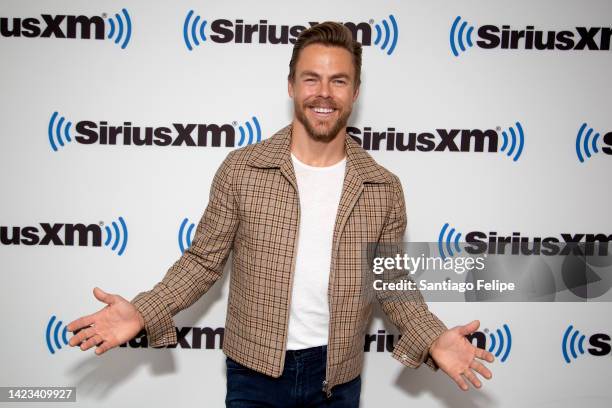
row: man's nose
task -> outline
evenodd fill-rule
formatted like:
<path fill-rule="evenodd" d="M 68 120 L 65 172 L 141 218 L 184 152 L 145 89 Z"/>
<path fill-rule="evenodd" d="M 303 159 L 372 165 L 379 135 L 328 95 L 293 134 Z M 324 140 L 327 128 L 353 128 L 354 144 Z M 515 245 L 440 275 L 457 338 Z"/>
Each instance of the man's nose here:
<path fill-rule="evenodd" d="M 330 93 L 330 89 L 329 84 L 327 81 L 320 81 L 319 92 L 318 92 L 321 97 L 329 97 Z"/>

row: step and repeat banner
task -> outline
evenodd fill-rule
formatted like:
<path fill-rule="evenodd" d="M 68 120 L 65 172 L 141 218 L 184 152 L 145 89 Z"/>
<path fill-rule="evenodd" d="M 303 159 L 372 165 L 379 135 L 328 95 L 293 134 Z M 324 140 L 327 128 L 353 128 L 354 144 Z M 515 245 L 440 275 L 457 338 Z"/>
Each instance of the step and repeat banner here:
<path fill-rule="evenodd" d="M 291 121 L 293 106 L 287 92 L 288 66 L 294 41 L 304 28 L 328 20 L 343 22 L 363 45 L 362 89 L 347 130 L 379 163 L 401 177 L 409 215 L 406 240 L 450 244 L 471 236 L 489 244 L 511 240 L 581 242 L 612 240 L 611 194 L 612 156 L 612 116 L 610 110 L 612 59 L 612 1 L 493 1 L 482 0 L 289 2 L 283 1 L 2 1 L 0 5 L 0 172 L 0 272 L 2 330 L 0 387 L 76 387 L 76 406 L 159 407 L 224 406 L 225 368 L 222 347 L 231 255 L 222 278 L 196 304 L 175 316 L 179 340 L 177 346 L 153 350 L 142 337 L 100 356 L 67 346 L 66 323 L 104 307 L 91 293 L 95 286 L 128 299 L 153 286 L 188 246 L 206 206 L 212 177 L 230 151 L 264 140 Z M 429 307 L 450 327 L 479 319 L 482 325 L 470 340 L 496 354 L 492 377 L 481 390 L 460 391 L 444 373 L 405 367 L 390 356 L 400 333 L 378 308 L 366 335 L 361 406 L 480 407 L 572 407 L 579 403 L 592 407 L 611 406 L 612 340 L 611 304 L 597 300 L 612 284 L 606 277 L 602 291 L 579 302 L 430 302 Z"/>

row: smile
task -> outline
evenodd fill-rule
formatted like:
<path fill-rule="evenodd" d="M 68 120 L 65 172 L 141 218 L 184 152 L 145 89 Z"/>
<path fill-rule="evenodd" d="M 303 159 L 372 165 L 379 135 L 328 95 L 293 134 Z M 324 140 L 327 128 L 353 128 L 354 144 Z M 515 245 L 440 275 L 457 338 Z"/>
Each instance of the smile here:
<path fill-rule="evenodd" d="M 315 113 L 315 116 L 326 118 L 328 117 L 336 111 L 337 110 L 332 108 L 316 107 L 310 107 L 309 109 Z"/>

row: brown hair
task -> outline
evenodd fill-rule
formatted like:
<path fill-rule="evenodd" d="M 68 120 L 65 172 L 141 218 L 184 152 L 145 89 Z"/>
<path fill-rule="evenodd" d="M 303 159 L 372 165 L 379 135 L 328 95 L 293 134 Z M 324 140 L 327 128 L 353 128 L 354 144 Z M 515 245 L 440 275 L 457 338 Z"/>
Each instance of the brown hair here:
<path fill-rule="evenodd" d="M 289 72 L 288 79 L 293 82 L 295 77 L 295 70 L 300 53 L 306 46 L 317 43 L 329 46 L 335 46 L 343 48 L 349 51 L 352 55 L 353 63 L 355 70 L 355 88 L 359 87 L 360 81 L 362 54 L 362 47 L 360 43 L 353 39 L 352 33 L 345 25 L 335 22 L 328 21 L 313 26 L 301 32 L 294 45 L 291 59 L 289 65 Z"/>

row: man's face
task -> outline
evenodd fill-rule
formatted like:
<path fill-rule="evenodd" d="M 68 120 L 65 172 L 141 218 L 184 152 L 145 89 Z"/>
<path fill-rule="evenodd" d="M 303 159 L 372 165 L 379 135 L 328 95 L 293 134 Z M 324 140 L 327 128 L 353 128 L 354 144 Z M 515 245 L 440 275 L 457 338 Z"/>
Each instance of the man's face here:
<path fill-rule="evenodd" d="M 317 141 L 326 142 L 333 140 L 340 131 L 345 128 L 352 109 L 353 104 L 357 98 L 359 91 L 355 84 L 355 70 L 350 52 L 344 48 L 319 44 L 311 44 L 302 49 L 296 65 L 294 81 L 289 81 L 288 87 L 289 95 L 293 98 L 295 117 L 303 125 L 310 137 Z"/>

